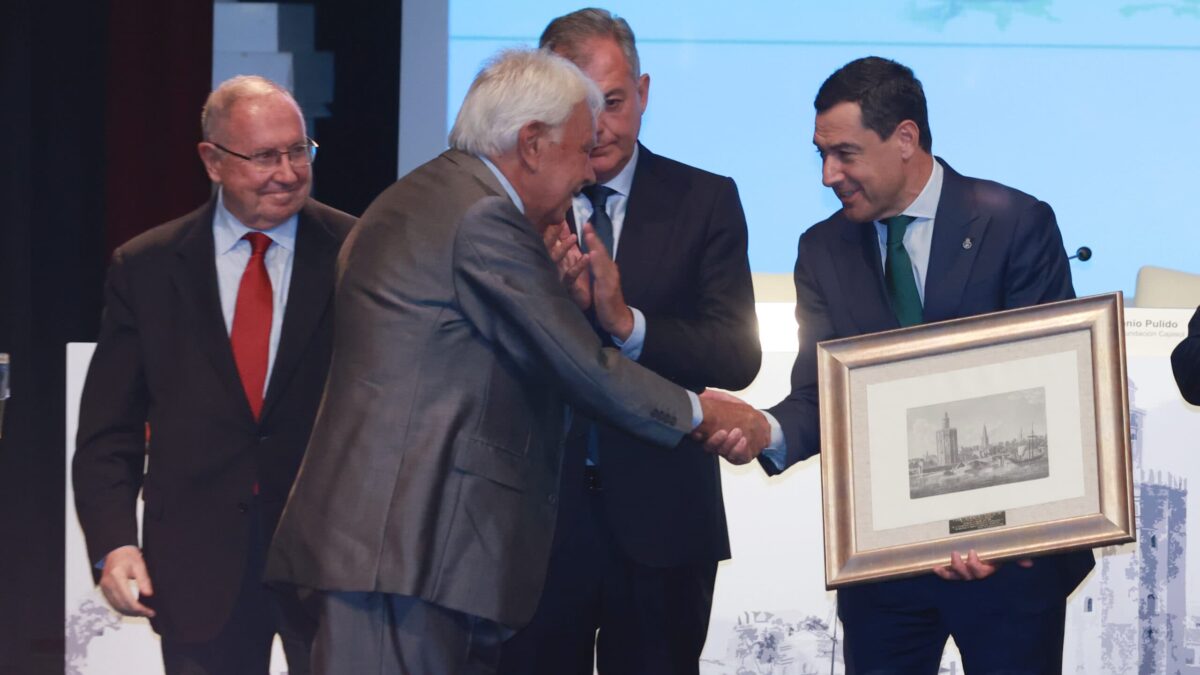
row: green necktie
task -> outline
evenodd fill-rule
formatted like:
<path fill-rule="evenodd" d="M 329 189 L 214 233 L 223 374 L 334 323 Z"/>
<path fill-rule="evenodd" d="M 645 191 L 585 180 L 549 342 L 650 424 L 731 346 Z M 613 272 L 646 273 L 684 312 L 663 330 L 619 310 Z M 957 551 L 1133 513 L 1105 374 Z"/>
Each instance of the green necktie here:
<path fill-rule="evenodd" d="M 887 228 L 886 257 L 884 266 L 885 282 L 893 310 L 901 326 L 911 326 L 921 323 L 923 319 L 923 308 L 913 272 L 911 260 L 903 244 L 903 238 L 907 227 L 916 217 L 900 215 L 880 220 Z"/>

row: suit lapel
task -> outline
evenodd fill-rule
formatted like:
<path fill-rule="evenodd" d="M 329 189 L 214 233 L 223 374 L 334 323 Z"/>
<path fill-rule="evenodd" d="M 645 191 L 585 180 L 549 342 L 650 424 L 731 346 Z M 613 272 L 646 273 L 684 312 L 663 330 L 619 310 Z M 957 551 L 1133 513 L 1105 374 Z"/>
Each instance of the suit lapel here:
<path fill-rule="evenodd" d="M 658 171 L 659 159 L 644 146 L 639 146 L 639 154 L 632 181 L 617 249 L 616 263 L 621 271 L 622 285 L 627 298 L 633 305 L 637 303 L 637 289 L 651 288 L 654 281 L 653 276 L 661 272 L 662 251 L 670 249 L 677 243 L 665 239 L 672 235 L 672 221 L 682 209 L 678 202 L 684 191 L 670 187 Z"/>
<path fill-rule="evenodd" d="M 924 320 L 928 322 L 955 318 L 974 262 L 990 219 L 976 210 L 966 179 L 942 162 L 944 171 L 943 184 L 934 223 L 929 262 L 925 282 Z"/>
<path fill-rule="evenodd" d="M 338 241 L 313 214 L 310 200 L 299 213 L 296 242 L 290 283 L 280 339 L 260 418 L 265 420 L 285 389 L 329 305 L 334 283 L 334 264 L 339 248 Z"/>
<path fill-rule="evenodd" d="M 250 411 L 235 363 L 221 307 L 217 282 L 212 223 L 216 201 L 215 196 L 200 213 L 180 242 L 176 250 L 181 263 L 172 270 L 172 281 L 180 297 L 184 317 L 184 329 L 189 331 L 214 368 L 220 381 L 231 401 L 239 401 L 249 419 Z"/>
<path fill-rule="evenodd" d="M 899 328 L 899 323 L 891 308 L 883 278 L 878 236 L 873 223 L 853 223 L 844 219 L 839 229 L 842 235 L 839 243 L 843 248 L 829 257 L 836 262 L 835 267 L 840 286 L 844 289 L 843 298 L 853 299 L 843 303 L 862 333 Z"/>

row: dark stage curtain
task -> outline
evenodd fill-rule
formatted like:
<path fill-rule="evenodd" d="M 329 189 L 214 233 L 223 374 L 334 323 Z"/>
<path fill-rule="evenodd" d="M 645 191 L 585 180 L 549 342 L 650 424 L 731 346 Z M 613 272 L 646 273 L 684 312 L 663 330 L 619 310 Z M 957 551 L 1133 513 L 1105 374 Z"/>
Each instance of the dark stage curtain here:
<path fill-rule="evenodd" d="M 12 354 L 12 398 L 8 403 L 0 446 L 0 675 L 60 675 L 63 671 L 65 452 L 65 343 L 95 340 L 100 318 L 104 270 L 112 249 L 144 230 L 191 210 L 208 196 L 210 188 L 194 148 L 199 138 L 199 111 L 211 85 L 213 5 L 209 0 L 4 0 L 0 5 L 0 183 L 0 351 Z M 315 197 L 356 215 L 395 177 L 398 130 L 400 3 L 316 0 L 316 49 L 335 53 L 335 94 L 330 117 L 318 120 L 314 135 L 323 143 L 315 180 Z"/>
<path fill-rule="evenodd" d="M 63 671 L 63 591 L 65 483 L 65 344 L 95 339 L 101 310 L 103 274 L 112 249 L 144 230 L 191 210 L 208 196 L 210 188 L 196 154 L 200 108 L 211 84 L 213 6 L 208 0 L 6 0 L 0 4 L 0 214 L 0 351 L 12 354 L 12 398 L 7 405 L 0 454 L 0 675 L 60 675 Z M 315 186 L 315 197 L 356 215 L 395 178 L 399 84 L 400 3 L 316 0 L 316 49 L 334 52 L 336 90 L 330 117 L 319 120 L 314 131 L 322 146 Z"/>
<path fill-rule="evenodd" d="M 0 351 L 12 354 L 12 397 L 7 406 L 0 448 L 0 593 L 0 673 L 7 675 L 60 675 L 63 671 L 63 568 L 65 488 L 65 343 L 95 340 L 100 315 L 103 271 L 112 247 L 156 223 L 189 210 L 207 195 L 207 182 L 198 168 L 194 147 L 199 108 L 210 84 L 212 5 L 207 2 L 162 2 L 158 0 L 5 0 L 0 18 L 0 149 Z"/>
<path fill-rule="evenodd" d="M 312 0 L 315 10 L 315 46 L 318 51 L 333 52 L 334 98 L 330 105 L 330 117 L 316 119 L 313 134 L 321 144 L 320 157 L 315 168 L 314 197 L 359 216 L 374 198 L 396 179 L 398 138 L 401 2 L 375 2 L 371 0 Z"/>

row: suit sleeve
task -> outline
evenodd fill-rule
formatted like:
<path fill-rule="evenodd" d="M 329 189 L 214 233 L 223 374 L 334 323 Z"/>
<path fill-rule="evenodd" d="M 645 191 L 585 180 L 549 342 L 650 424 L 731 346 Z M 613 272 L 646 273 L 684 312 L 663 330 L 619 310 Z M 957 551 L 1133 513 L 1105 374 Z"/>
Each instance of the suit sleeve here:
<path fill-rule="evenodd" d="M 91 560 L 96 563 L 114 549 L 126 545 L 139 545 L 135 509 L 137 496 L 142 485 L 145 456 L 148 397 L 141 358 L 140 339 L 131 300 L 128 272 L 124 258 L 118 250 L 108 273 L 105 294 L 105 306 L 99 339 L 89 367 L 81 399 L 79 423 L 72 469 L 76 506 Z"/>
<path fill-rule="evenodd" d="M 454 266 L 455 293 L 462 311 L 476 329 L 527 372 L 539 372 L 550 368 L 567 398 L 629 432 L 659 445 L 674 446 L 692 427 L 691 403 L 685 391 L 625 358 L 616 350 L 604 346 L 559 282 L 556 269 L 530 225 L 507 200 L 495 197 L 481 200 L 462 217 L 455 245 Z"/>
<path fill-rule="evenodd" d="M 1171 360 L 1172 371 L 1183 398 L 1189 403 L 1200 406 L 1200 306 L 1189 321 L 1188 336 L 1172 351 Z"/>
<path fill-rule="evenodd" d="M 1008 309 L 1024 307 L 1075 298 L 1069 264 L 1054 213 L 1046 202 L 1035 201 L 1018 214 L 1013 240 L 1013 249 L 1005 271 L 1003 308 Z"/>
<path fill-rule="evenodd" d="M 826 301 L 815 279 L 812 268 L 814 257 L 822 254 L 806 244 L 806 236 L 801 236 L 794 273 L 797 300 L 795 314 L 798 327 L 798 350 L 791 374 L 791 390 L 787 398 L 768 410 L 779 423 L 786 442 L 787 450 L 784 469 L 820 452 L 820 443 L 816 353 L 816 343 L 835 336 Z M 768 459 L 760 456 L 760 463 L 768 474 L 777 474 L 781 469 Z"/>
<path fill-rule="evenodd" d="M 761 347 L 758 334 L 751 274 L 747 250 L 747 225 L 735 182 L 723 177 L 706 222 L 693 224 L 703 228 L 705 238 L 695 294 L 694 311 L 688 314 L 646 314 L 646 338 L 639 363 L 685 386 L 698 390 L 708 386 L 736 390 L 747 387 L 757 374 L 761 363 Z"/>

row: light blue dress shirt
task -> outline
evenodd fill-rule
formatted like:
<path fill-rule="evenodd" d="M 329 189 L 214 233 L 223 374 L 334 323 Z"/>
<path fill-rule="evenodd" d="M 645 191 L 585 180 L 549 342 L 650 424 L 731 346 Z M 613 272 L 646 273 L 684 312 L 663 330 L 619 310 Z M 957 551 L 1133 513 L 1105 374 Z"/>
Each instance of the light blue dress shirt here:
<path fill-rule="evenodd" d="M 268 230 L 255 230 L 241 223 L 224 205 L 223 193 L 219 193 L 213 220 L 213 230 L 218 288 L 227 334 L 231 332 L 241 278 L 251 257 L 252 249 L 250 242 L 242 238 L 250 232 L 263 232 L 273 241 L 265 253 L 264 260 L 272 288 L 273 306 L 269 345 L 268 367 L 264 387 L 269 383 L 280 339 L 293 265 L 298 220 L 298 216 L 294 215 L 279 225 Z"/>
<path fill-rule="evenodd" d="M 934 221 L 942 189 L 944 172 L 940 163 L 935 158 L 931 174 L 926 184 L 915 200 L 899 214 L 915 217 L 906 229 L 903 244 L 911 260 L 915 279 L 922 305 L 925 297 L 924 286 L 930 255 Z M 763 412 L 771 428 L 771 443 L 762 453 L 782 471 L 786 455 L 786 442 L 779 422 L 769 412 Z M 876 220 L 875 225 L 879 242 L 881 261 L 886 261 L 887 226 Z"/>
<path fill-rule="evenodd" d="M 614 191 L 605 202 L 605 210 L 611 220 L 613 231 L 613 250 L 609 253 L 615 261 L 616 258 L 634 175 L 640 151 L 635 143 L 634 153 L 626 165 L 611 181 L 601 184 Z M 625 356 L 635 361 L 639 359 L 644 345 L 646 326 L 644 314 L 636 308 L 629 306 L 633 316 L 634 326 L 628 339 L 623 341 L 612 335 L 613 341 Z M 573 196 L 573 216 L 582 241 L 582 224 L 588 222 L 592 216 L 593 208 L 590 200 L 581 193 Z"/>
<path fill-rule="evenodd" d="M 525 211 L 523 202 L 514 187 L 504 174 L 499 170 L 489 158 L 479 155 L 478 157 L 493 174 L 497 179 L 506 193 L 517 208 L 523 215 Z"/>

